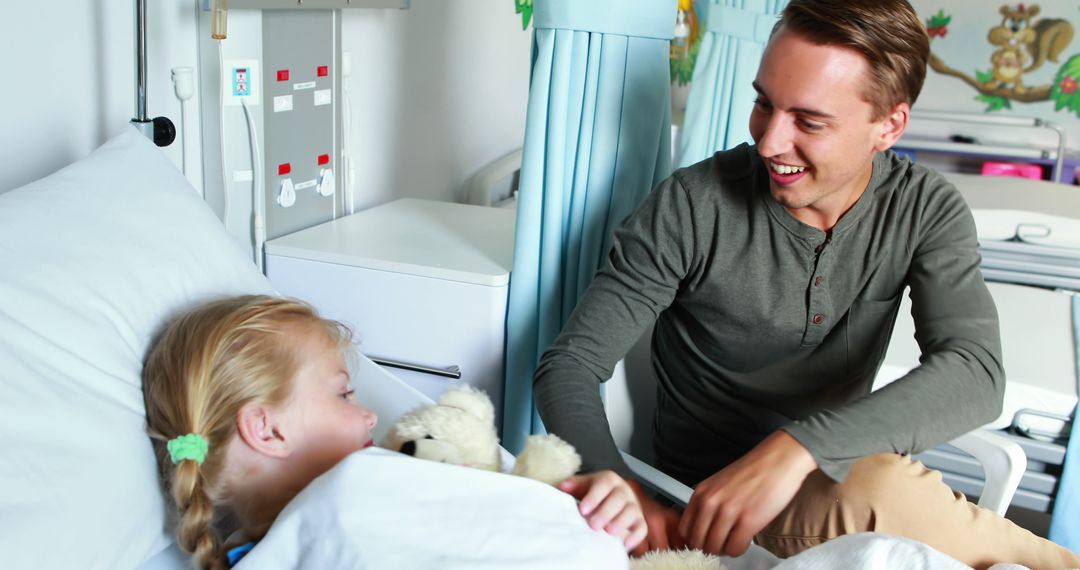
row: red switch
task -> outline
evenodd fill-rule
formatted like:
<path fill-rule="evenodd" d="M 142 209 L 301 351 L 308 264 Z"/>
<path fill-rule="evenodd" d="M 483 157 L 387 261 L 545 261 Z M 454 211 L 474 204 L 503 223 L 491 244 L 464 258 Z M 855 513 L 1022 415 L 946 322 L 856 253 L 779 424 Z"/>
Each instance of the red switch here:
<path fill-rule="evenodd" d="M 317 69 L 317 76 L 322 77 L 328 76 L 329 71 L 327 66 L 323 65 L 325 66 L 318 66 Z"/>
<path fill-rule="evenodd" d="M 277 81 L 281 82 L 289 80 L 289 70 L 287 69 L 277 70 Z"/>
<path fill-rule="evenodd" d="M 330 158 L 328 154 L 322 154 L 318 156 L 317 160 L 317 164 L 320 166 L 328 164 L 330 160 Z"/>
<path fill-rule="evenodd" d="M 281 176 L 291 173 L 291 163 L 282 163 L 278 165 L 278 175 Z"/>

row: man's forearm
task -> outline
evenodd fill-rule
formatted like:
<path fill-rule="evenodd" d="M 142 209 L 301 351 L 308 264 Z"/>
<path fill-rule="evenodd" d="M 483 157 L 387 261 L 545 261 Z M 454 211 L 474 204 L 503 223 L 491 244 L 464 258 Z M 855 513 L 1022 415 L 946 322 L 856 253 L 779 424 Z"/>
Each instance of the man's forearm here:
<path fill-rule="evenodd" d="M 583 458 L 582 472 L 589 472 L 604 469 L 611 469 L 627 479 L 633 476 L 614 443 L 603 404 L 600 398 L 597 381 L 583 368 L 558 363 L 557 358 L 546 356 L 541 362 L 534 387 L 534 394 L 538 410 L 548 431 L 557 435 L 573 445 Z"/>

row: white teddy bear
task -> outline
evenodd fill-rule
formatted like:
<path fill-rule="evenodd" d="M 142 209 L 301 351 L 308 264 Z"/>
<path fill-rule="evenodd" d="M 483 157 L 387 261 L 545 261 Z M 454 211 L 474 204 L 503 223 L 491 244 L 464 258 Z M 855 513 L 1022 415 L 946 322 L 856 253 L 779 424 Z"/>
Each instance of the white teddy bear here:
<path fill-rule="evenodd" d="M 435 404 L 422 406 L 403 415 L 397 420 L 380 446 L 423 459 L 493 471 L 502 471 L 501 453 L 495 426 L 494 407 L 486 394 L 467 385 L 447 390 Z M 554 435 L 549 434 L 529 437 L 523 450 L 516 459 L 511 474 L 531 478 L 553 486 L 577 472 L 581 465 L 580 457 L 571 445 Z M 652 552 L 641 558 L 631 559 L 631 570 L 724 570 L 720 559 L 696 550 Z"/>

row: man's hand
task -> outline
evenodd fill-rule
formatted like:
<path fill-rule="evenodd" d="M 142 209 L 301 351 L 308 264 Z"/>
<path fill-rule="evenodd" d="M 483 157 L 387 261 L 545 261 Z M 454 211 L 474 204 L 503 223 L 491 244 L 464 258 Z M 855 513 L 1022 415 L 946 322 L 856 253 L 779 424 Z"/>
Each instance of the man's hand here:
<path fill-rule="evenodd" d="M 646 535 L 646 524 L 637 495 L 628 483 L 613 471 L 601 471 L 596 473 L 573 476 L 558 484 L 558 488 L 579 500 L 579 510 L 592 529 L 605 532 L 622 539 L 627 550 L 632 550 L 644 540 Z"/>
<path fill-rule="evenodd" d="M 678 529 L 680 514 L 673 509 L 662 506 L 647 495 L 636 481 L 630 480 L 629 484 L 635 493 L 640 504 L 647 527 L 647 537 L 632 552 L 632 556 L 643 556 L 647 551 L 657 550 L 680 549 L 685 546 L 685 541 Z"/>
<path fill-rule="evenodd" d="M 817 467 L 814 459 L 802 445 L 786 432 L 776 431 L 741 458 L 696 486 L 690 502 L 680 522 L 679 529 L 691 548 L 699 548 L 709 553 L 737 556 L 745 552 L 754 536 L 769 523 L 789 504 L 808 474 Z"/>

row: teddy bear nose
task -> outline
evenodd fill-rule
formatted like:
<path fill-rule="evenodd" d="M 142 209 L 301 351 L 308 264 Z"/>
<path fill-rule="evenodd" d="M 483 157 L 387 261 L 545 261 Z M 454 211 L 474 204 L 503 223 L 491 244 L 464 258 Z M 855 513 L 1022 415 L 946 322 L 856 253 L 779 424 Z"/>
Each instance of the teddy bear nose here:
<path fill-rule="evenodd" d="M 407 455 L 411 456 L 415 456 L 417 444 L 413 441 L 406 441 L 401 445 L 400 452 Z"/>

